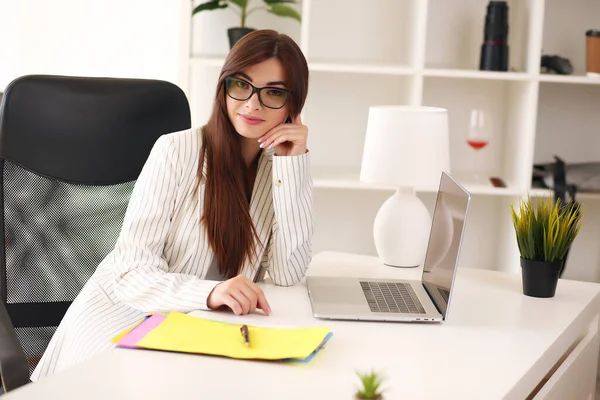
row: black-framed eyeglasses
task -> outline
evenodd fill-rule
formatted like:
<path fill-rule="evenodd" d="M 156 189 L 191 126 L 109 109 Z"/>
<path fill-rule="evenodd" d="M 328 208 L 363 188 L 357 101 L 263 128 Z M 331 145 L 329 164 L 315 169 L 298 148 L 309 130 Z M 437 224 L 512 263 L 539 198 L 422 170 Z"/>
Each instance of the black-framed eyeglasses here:
<path fill-rule="evenodd" d="M 273 109 L 280 109 L 285 105 L 289 97 L 291 90 L 270 86 L 258 88 L 243 79 L 232 77 L 225 78 L 225 86 L 227 95 L 236 100 L 245 101 L 252 97 L 255 92 L 258 93 L 258 97 L 261 104 L 265 107 Z"/>

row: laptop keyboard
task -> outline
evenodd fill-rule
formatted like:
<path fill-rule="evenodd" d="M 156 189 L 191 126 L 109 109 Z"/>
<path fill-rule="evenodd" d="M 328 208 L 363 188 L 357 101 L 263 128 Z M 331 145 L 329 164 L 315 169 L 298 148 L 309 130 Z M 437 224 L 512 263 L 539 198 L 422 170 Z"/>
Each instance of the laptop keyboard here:
<path fill-rule="evenodd" d="M 424 314 L 425 311 L 410 284 L 398 282 L 378 282 L 360 281 L 361 287 L 370 308 L 372 312 L 412 314 Z"/>

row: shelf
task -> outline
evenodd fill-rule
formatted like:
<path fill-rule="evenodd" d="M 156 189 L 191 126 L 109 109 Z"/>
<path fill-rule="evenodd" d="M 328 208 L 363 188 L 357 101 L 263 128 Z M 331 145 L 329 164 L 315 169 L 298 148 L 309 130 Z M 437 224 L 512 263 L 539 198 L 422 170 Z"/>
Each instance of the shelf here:
<path fill-rule="evenodd" d="M 251 17 L 256 26 L 267 26 L 292 35 L 307 58 L 310 72 L 310 88 L 303 112 L 303 119 L 309 128 L 308 146 L 311 150 L 312 177 L 315 189 L 315 218 L 320 228 L 315 239 L 315 248 L 376 253 L 371 236 L 373 219 L 381 203 L 394 193 L 394 188 L 367 184 L 359 180 L 369 107 L 376 104 L 409 104 L 444 107 L 448 110 L 451 165 L 454 177 L 473 195 L 474 201 L 461 255 L 466 263 L 501 269 L 518 259 L 513 227 L 505 206 L 529 195 L 552 195 L 549 190 L 531 189 L 531 165 L 560 155 L 566 162 L 597 161 L 600 136 L 594 133 L 600 119 L 596 106 L 600 88 L 600 80 L 585 76 L 585 37 L 582 27 L 593 27 L 600 8 L 598 0 L 509 0 L 509 71 L 482 71 L 479 65 L 488 2 L 476 0 L 381 0 L 376 7 L 363 0 L 304 0 L 300 7 L 302 22 L 258 12 Z M 231 11 L 199 14 L 193 18 L 191 43 L 181 47 L 191 52 L 182 71 L 190 75 L 188 86 L 194 122 L 205 123 L 212 110 L 216 82 L 228 50 L 226 28 L 236 23 L 237 15 Z M 464 143 L 472 108 L 489 109 L 493 138 L 483 151 L 475 153 Z M 574 255 L 582 254 L 581 270 L 595 271 L 600 266 L 600 256 L 593 245 L 600 240 L 600 230 L 588 223 Z M 572 75 L 545 74 L 540 71 L 541 54 L 555 54 L 569 59 L 575 68 Z M 470 183 L 468 175 L 474 167 L 476 153 L 480 158 L 479 168 L 488 176 L 498 176 L 508 184 L 509 188 L 496 188 L 486 182 L 482 186 Z M 577 199 L 585 202 L 591 220 L 600 215 L 600 193 L 578 193 Z M 418 195 L 429 208 L 433 207 L 438 187 L 417 188 Z M 568 13 L 576 18 L 564 19 Z"/>
<path fill-rule="evenodd" d="M 585 31 L 598 26 L 598 15 L 600 15 L 600 3 L 596 0 L 571 0 L 567 1 L 547 0 L 544 5 L 545 13 L 543 20 L 542 54 L 560 56 L 569 60 L 573 68 L 573 76 L 558 76 L 544 75 L 550 79 L 542 81 L 550 82 L 591 84 L 595 84 L 595 80 L 590 81 L 585 77 L 586 67 L 586 42 Z M 571 18 L 565 18 L 567 14 Z"/>
<path fill-rule="evenodd" d="M 359 180 L 360 173 L 349 169 L 317 168 L 312 171 L 313 182 L 314 188 L 349 189 L 376 190 L 393 192 L 395 188 L 364 183 Z M 464 186 L 472 195 L 503 196 L 521 196 L 523 192 L 515 188 L 496 188 L 490 185 L 484 185 L 470 184 L 466 183 Z M 420 187 L 415 190 L 420 193 L 435 193 L 439 190 L 437 186 L 431 187 Z"/>
<path fill-rule="evenodd" d="M 454 1 L 432 0 L 428 2 L 424 55 L 426 68 L 468 69 L 477 69 L 480 63 L 481 48 L 484 40 L 484 27 L 489 2 L 477 0 L 458 0 Z M 513 67 L 519 71 L 528 71 L 527 58 L 528 52 L 536 52 L 532 46 L 531 33 L 535 28 L 531 17 L 539 10 L 538 0 L 508 0 L 509 23 L 508 36 L 509 68 Z"/>
<path fill-rule="evenodd" d="M 575 84 L 585 84 L 596 85 L 600 84 L 600 79 L 596 78 L 590 78 L 586 76 L 582 75 L 578 76 L 568 75 L 543 74 L 538 77 L 540 82 L 560 83 Z"/>
<path fill-rule="evenodd" d="M 578 192 L 575 196 L 577 201 L 591 200 L 593 201 L 600 200 L 600 193 L 586 192 Z M 531 197 L 549 197 L 554 193 L 548 189 L 535 188 L 529 190 L 525 196 L 529 195 Z"/>
<path fill-rule="evenodd" d="M 380 64 L 365 64 L 318 62 L 309 62 L 309 70 L 313 71 L 326 72 L 356 73 L 359 74 L 373 74 L 396 75 L 411 75 L 416 71 L 412 68 L 403 66 L 399 66 Z"/>
<path fill-rule="evenodd" d="M 524 116 L 533 106 L 531 94 L 535 87 L 527 81 L 511 81 L 492 79 L 479 80 L 473 79 L 446 79 L 434 77 L 423 80 L 423 104 L 448 109 L 448 119 L 450 154 L 450 164 L 453 171 L 472 171 L 476 162 L 480 162 L 479 168 L 490 176 L 496 176 L 520 188 L 525 187 L 532 178 L 523 173 L 524 168 L 521 160 L 526 157 L 521 153 L 525 147 L 520 145 L 528 132 L 527 120 Z M 477 152 L 467 146 L 466 137 L 469 128 L 471 111 L 476 108 L 486 110 L 489 123 L 488 128 L 491 135 L 489 145 Z"/>
<path fill-rule="evenodd" d="M 596 133 L 600 124 L 600 113 L 598 113 L 598 101 L 600 93 L 600 85 L 570 84 L 546 84 L 540 84 L 536 128 L 534 161 L 539 162 L 552 162 L 557 155 L 568 163 L 599 161 L 600 136 Z"/>
<path fill-rule="evenodd" d="M 344 62 L 340 63 L 322 62 L 309 62 L 309 68 L 311 71 L 348 73 L 367 74 L 400 75 L 410 75 L 415 72 L 413 68 L 402 66 L 379 64 L 365 64 Z M 204 66 L 213 67 L 222 67 L 225 59 L 222 57 L 203 57 L 195 56 L 190 59 L 191 66 L 198 67 Z"/>
<path fill-rule="evenodd" d="M 492 196 L 498 196 L 513 197 L 522 195 L 522 191 L 516 188 L 511 187 L 503 188 L 496 188 L 491 185 L 473 184 L 469 184 L 467 183 L 463 185 L 467 191 L 473 195 Z M 438 191 L 438 187 L 425 187 L 419 188 L 416 191 L 425 193 L 429 192 L 434 193 Z"/>
<path fill-rule="evenodd" d="M 463 78 L 468 79 L 485 79 L 498 80 L 521 81 L 531 80 L 532 78 L 530 74 L 519 72 L 507 72 L 491 71 L 452 69 L 436 69 L 428 68 L 423 71 L 423 76 L 434 77 Z"/>
<path fill-rule="evenodd" d="M 429 68 L 422 71 L 425 77 L 437 77 L 470 79 L 491 80 L 520 81 L 537 80 L 541 82 L 573 84 L 600 85 L 600 78 L 591 78 L 584 75 L 575 76 L 571 75 L 545 74 L 541 74 L 536 77 L 526 73 L 518 72 L 504 72 L 454 69 L 433 69 Z M 415 69 L 410 67 L 379 64 L 338 63 L 312 62 L 308 66 L 311 71 L 324 72 L 332 72 L 366 74 L 401 75 L 412 75 L 416 73 Z M 204 57 L 197 56 L 189 58 L 191 66 L 198 66 L 221 67 L 224 62 L 224 58 L 218 57 Z"/>
<path fill-rule="evenodd" d="M 307 45 L 306 55 L 310 64 L 314 62 L 324 62 L 328 64 L 341 62 L 350 64 L 357 63 L 367 63 L 391 65 L 413 65 L 412 54 L 413 38 L 411 29 L 414 12 L 414 1 L 378 0 L 376 6 L 367 1 L 361 0 L 312 0 L 305 2 L 311 10 L 306 13 L 309 23 L 309 28 L 306 33 Z"/>

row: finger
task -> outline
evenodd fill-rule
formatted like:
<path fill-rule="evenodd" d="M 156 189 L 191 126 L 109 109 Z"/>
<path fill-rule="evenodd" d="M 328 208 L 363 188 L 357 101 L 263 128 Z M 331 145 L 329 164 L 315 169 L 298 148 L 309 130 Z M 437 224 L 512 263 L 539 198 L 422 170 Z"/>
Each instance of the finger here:
<path fill-rule="evenodd" d="M 257 295 L 252 289 L 249 285 L 240 285 L 240 290 L 244 296 L 248 299 L 249 303 L 249 308 L 248 313 L 252 313 L 255 311 L 257 304 Z"/>
<path fill-rule="evenodd" d="M 270 130 L 266 133 L 260 138 L 258 139 L 259 143 L 265 143 L 271 138 L 275 135 L 282 131 L 292 129 L 296 129 L 296 126 L 289 124 L 279 124 Z"/>
<path fill-rule="evenodd" d="M 243 314 L 248 314 L 250 307 L 250 302 L 238 288 L 231 290 L 230 294 L 239 304 L 242 310 Z"/>
<path fill-rule="evenodd" d="M 274 131 L 267 136 L 263 137 L 260 142 L 259 146 L 262 148 L 266 148 L 271 144 L 274 139 L 284 131 L 284 128 L 281 128 L 276 131 Z"/>
<path fill-rule="evenodd" d="M 237 300 L 232 296 L 228 294 L 224 294 L 222 303 L 227 306 L 237 315 L 241 315 L 243 310 L 241 306 Z"/>
<path fill-rule="evenodd" d="M 248 286 L 253 290 L 257 297 L 258 308 L 262 309 L 268 316 L 271 312 L 271 308 L 262 289 L 257 285 L 254 283 L 249 281 L 250 285 Z"/>
<path fill-rule="evenodd" d="M 291 141 L 296 142 L 303 136 L 296 131 L 287 131 L 282 131 L 276 134 L 265 142 L 263 147 L 267 147 L 271 148 L 280 143 L 287 141 Z"/>
<path fill-rule="evenodd" d="M 273 148 L 283 143 L 288 142 L 295 143 L 298 139 L 292 135 L 282 134 L 271 143 L 270 148 Z"/>
<path fill-rule="evenodd" d="M 259 288 L 258 288 L 260 292 L 259 293 L 257 297 L 257 302 L 259 303 L 256 305 L 266 313 L 266 315 L 270 315 L 272 310 L 271 309 L 270 304 L 269 304 L 263 291 Z"/>
<path fill-rule="evenodd" d="M 259 295 L 258 296 L 258 308 L 259 308 L 264 311 L 266 315 L 271 315 L 271 306 L 267 300 L 267 298 L 262 290 L 261 290 Z"/>
<path fill-rule="evenodd" d="M 260 142 L 263 142 L 276 132 L 285 127 L 285 125 L 290 125 L 282 123 L 275 126 L 268 131 L 261 137 L 257 140 Z"/>
<path fill-rule="evenodd" d="M 222 287 L 218 287 L 222 284 L 218 283 L 212 290 L 209 294 L 207 298 L 207 306 L 211 309 L 215 309 L 223 305 L 224 304 L 221 299 L 223 296 L 218 294 L 220 293 L 219 292 Z"/>
<path fill-rule="evenodd" d="M 261 143 L 262 147 L 267 148 L 271 148 L 273 147 L 273 143 L 282 136 L 285 134 L 283 132 L 279 132 L 277 133 L 266 140 L 265 142 Z"/>

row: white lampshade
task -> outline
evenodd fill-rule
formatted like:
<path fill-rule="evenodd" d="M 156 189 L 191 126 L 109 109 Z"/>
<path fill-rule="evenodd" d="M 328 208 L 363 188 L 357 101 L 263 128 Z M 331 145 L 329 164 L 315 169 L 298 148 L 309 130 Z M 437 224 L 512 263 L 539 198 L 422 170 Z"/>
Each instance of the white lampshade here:
<path fill-rule="evenodd" d="M 360 180 L 369 183 L 396 187 L 396 192 L 382 204 L 375 218 L 373 229 L 375 245 L 380 258 L 386 265 L 397 267 L 416 267 L 423 264 L 430 233 L 431 217 L 427 208 L 415 193 L 415 187 L 438 186 L 443 171 L 449 173 L 449 139 L 447 110 L 433 107 L 389 106 L 373 106 L 369 108 L 368 123 L 364 147 Z"/>
<path fill-rule="evenodd" d="M 373 106 L 369 108 L 368 121 L 361 169 L 360 180 L 367 183 L 386 185 L 397 187 L 409 187 L 438 186 L 442 171 L 449 172 L 449 138 L 447 109 L 432 107 L 394 106 Z"/>

